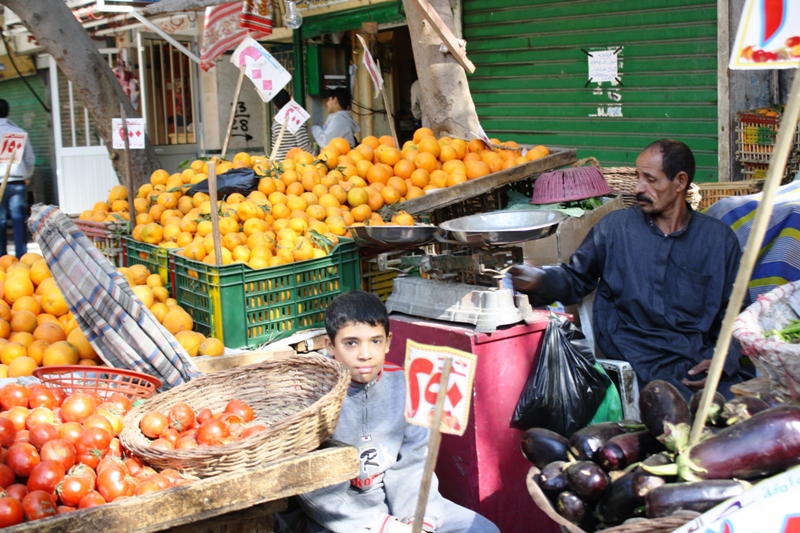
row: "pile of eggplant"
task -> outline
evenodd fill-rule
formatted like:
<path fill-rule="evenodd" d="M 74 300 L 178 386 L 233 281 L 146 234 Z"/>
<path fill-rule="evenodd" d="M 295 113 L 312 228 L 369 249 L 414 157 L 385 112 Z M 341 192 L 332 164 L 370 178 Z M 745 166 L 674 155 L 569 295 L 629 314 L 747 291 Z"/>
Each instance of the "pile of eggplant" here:
<path fill-rule="evenodd" d="M 525 432 L 522 442 L 522 452 L 540 471 L 534 480 L 560 515 L 585 531 L 589 531 L 620 524 L 628 519 L 638 517 L 655 518 L 668 516 L 677 511 L 705 512 L 726 499 L 737 496 L 754 482 L 781 472 L 800 463 L 800 407 L 786 404 L 771 405 L 760 398 L 743 397 L 728 402 L 717 392 L 707 419 L 703 437 L 696 445 L 688 446 L 690 429 L 702 391 L 696 393 L 688 404 L 675 387 L 665 381 L 653 381 L 640 391 L 639 407 L 642 420 L 601 423 L 586 427 L 576 432 L 568 439 L 546 429 L 532 428 Z"/>

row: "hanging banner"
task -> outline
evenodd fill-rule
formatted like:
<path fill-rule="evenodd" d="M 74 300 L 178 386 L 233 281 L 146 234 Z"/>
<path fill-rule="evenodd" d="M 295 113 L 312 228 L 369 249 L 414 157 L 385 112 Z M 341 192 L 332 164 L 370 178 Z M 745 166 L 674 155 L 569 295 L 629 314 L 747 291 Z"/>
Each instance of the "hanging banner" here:
<path fill-rule="evenodd" d="M 231 62 L 244 72 L 247 77 L 253 82 L 259 95 L 264 102 L 268 102 L 285 86 L 291 81 L 291 74 L 283 68 L 281 64 L 253 39 L 248 37 L 241 42 L 232 55 Z"/>
<path fill-rule="evenodd" d="M 380 71 L 363 38 L 357 34 L 357 36 L 364 50 L 363 62 L 374 84 L 375 90 L 375 98 L 377 98 L 382 90 L 383 86 L 383 80 Z"/>
<path fill-rule="evenodd" d="M 27 140 L 28 134 L 24 132 L 6 132 L 0 138 L 0 164 L 8 164 L 10 161 L 12 165 L 17 165 L 21 163 L 25 145 Z M 16 149 L 16 153 L 12 162 L 11 157 Z"/>
<path fill-rule="evenodd" d="M 800 0 L 746 0 L 729 65 L 730 69 L 779 69 L 800 68 Z"/>
<path fill-rule="evenodd" d="M 128 143 L 130 149 L 145 149 L 144 119 L 139 118 L 126 119 L 128 131 Z M 112 121 L 112 145 L 113 149 L 125 149 L 124 138 L 124 131 L 121 118 L 114 118 Z"/>
<path fill-rule="evenodd" d="M 476 355 L 446 347 L 427 345 L 408 340 L 407 344 L 405 364 L 406 384 L 405 419 L 411 424 L 430 428 L 436 403 L 445 358 L 452 358 L 452 368 L 445 398 L 444 411 L 440 428 L 441 432 L 460 436 L 464 434 L 468 421 L 476 363 Z"/>
<path fill-rule="evenodd" d="M 298 132 L 303 125 L 310 117 L 306 110 L 298 104 L 294 100 L 290 100 L 275 116 L 275 120 L 282 125 L 286 120 L 290 121 L 286 124 L 286 128 L 292 135 Z"/>

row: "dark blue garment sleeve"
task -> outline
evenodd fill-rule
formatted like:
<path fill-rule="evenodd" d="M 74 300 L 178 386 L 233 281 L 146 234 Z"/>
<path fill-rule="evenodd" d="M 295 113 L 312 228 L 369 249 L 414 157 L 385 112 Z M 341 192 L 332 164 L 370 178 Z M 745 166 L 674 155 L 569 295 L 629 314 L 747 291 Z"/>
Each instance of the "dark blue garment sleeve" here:
<path fill-rule="evenodd" d="M 605 235 L 602 229 L 602 221 L 592 228 L 578 249 L 572 256 L 569 264 L 564 264 L 556 268 L 548 268 L 544 270 L 544 276 L 538 289 L 534 292 L 528 294 L 531 304 L 536 307 L 547 305 L 557 300 L 565 305 L 571 305 L 577 303 L 586 295 L 592 292 L 597 287 L 598 281 L 602 274 L 602 267 L 605 256 Z"/>
<path fill-rule="evenodd" d="M 730 298 L 735 280 L 739 267 L 742 253 L 737 240 L 732 232 L 726 244 L 725 281 L 725 294 L 712 328 L 713 338 L 718 340 L 721 327 Z M 739 371 L 740 365 L 739 359 L 742 357 L 740 344 L 733 339 L 723 369 L 725 376 L 732 377 Z M 745 291 L 745 297 L 742 305 L 742 309 L 750 305 L 749 291 Z"/>

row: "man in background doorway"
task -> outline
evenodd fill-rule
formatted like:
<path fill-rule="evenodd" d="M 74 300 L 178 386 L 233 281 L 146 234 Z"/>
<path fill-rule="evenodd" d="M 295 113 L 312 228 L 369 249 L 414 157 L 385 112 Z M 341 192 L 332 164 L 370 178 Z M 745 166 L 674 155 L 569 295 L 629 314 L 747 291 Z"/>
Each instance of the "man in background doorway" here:
<path fill-rule="evenodd" d="M 9 211 L 11 215 L 16 257 L 21 258 L 27 251 L 26 216 L 26 189 L 34 170 L 35 159 L 33 149 L 29 138 L 25 145 L 21 162 L 11 166 L 7 188 L 0 204 L 0 255 L 5 255 L 7 251 L 7 232 L 6 228 Z M 10 107 L 6 100 L 0 99 L 0 137 L 6 133 L 25 133 L 25 131 L 8 118 Z M 0 178 L 5 175 L 7 164 L 0 164 Z"/>
<path fill-rule="evenodd" d="M 350 144 L 351 148 L 356 146 L 355 134 L 360 132 L 360 128 L 353 118 L 348 110 L 350 108 L 352 97 L 348 89 L 344 88 L 337 88 L 330 91 L 326 103 L 328 116 L 323 126 L 312 126 L 312 135 L 320 148 L 326 147 L 332 139 L 339 137 L 344 138 Z"/>
<path fill-rule="evenodd" d="M 420 80 L 413 81 L 410 91 L 411 99 L 411 109 L 414 119 L 421 122 L 421 127 L 430 128 L 430 123 L 424 109 L 422 98 Z"/>

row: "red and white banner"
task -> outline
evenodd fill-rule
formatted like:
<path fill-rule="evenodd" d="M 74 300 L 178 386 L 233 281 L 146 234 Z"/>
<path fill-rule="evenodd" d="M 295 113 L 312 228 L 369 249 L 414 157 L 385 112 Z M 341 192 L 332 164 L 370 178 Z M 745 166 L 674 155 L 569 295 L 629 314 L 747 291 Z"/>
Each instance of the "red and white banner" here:
<path fill-rule="evenodd" d="M 411 424 L 431 428 L 432 421 L 441 379 L 441 373 L 446 357 L 452 359 L 452 368 L 445 396 L 444 412 L 440 428 L 441 432 L 460 436 L 464 434 L 468 421 L 476 363 L 476 355 L 447 347 L 426 345 L 407 340 L 406 358 L 405 362 L 406 386 L 405 419 Z"/>
<path fill-rule="evenodd" d="M 800 0 L 747 0 L 744 7 L 729 65 L 730 69 L 777 69 L 800 68 Z"/>
<path fill-rule="evenodd" d="M 251 0 L 247 2 L 238 1 L 212 7 L 207 7 L 205 12 L 203 36 L 203 45 L 201 51 L 201 68 L 206 71 L 213 67 L 216 60 L 227 51 L 236 47 L 247 37 L 260 38 L 271 33 L 271 14 L 267 17 L 261 17 L 259 9 L 259 4 L 268 4 L 267 0 Z"/>
<path fill-rule="evenodd" d="M 291 134 L 295 134 L 311 116 L 306 111 L 306 110 L 293 100 L 291 100 L 276 114 L 275 119 L 282 126 L 287 119 L 288 121 L 286 128 Z"/>
<path fill-rule="evenodd" d="M 246 29 L 255 31 L 265 35 L 271 35 L 273 25 L 271 8 L 272 4 L 272 0 L 244 0 L 240 20 L 240 26 Z"/>
<path fill-rule="evenodd" d="M 375 86 L 375 98 L 377 98 L 382 90 L 384 82 L 379 68 L 371 54 L 363 38 L 358 34 L 356 35 L 361 43 L 364 50 L 363 63 L 367 70 Z"/>

